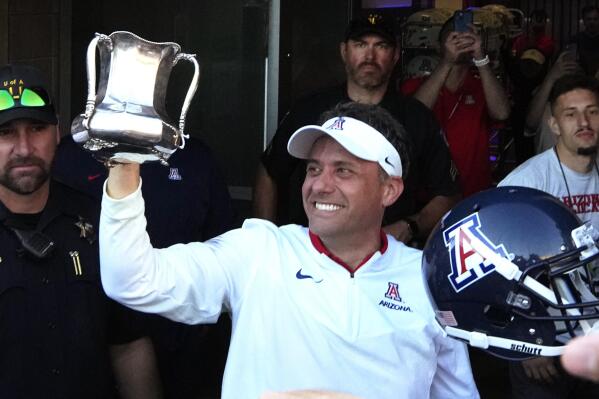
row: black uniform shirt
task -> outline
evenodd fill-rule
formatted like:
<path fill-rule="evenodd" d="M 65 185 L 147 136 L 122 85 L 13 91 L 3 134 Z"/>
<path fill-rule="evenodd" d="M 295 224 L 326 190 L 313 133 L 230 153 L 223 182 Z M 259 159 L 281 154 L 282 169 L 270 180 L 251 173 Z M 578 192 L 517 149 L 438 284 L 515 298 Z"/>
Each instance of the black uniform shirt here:
<path fill-rule="evenodd" d="M 47 206 L 39 217 L 23 215 L 12 215 L 0 202 L 0 398 L 110 398 L 115 396 L 108 349 L 108 343 L 124 343 L 140 337 L 141 333 L 127 309 L 108 299 L 100 284 L 98 246 L 96 234 L 99 204 L 87 197 L 59 183 L 52 182 Z M 24 248 L 23 242 L 28 242 L 35 248 L 42 249 L 50 240 L 54 243 L 54 250 L 45 259 L 37 259 Z M 31 235 L 36 224 L 41 235 L 27 239 Z"/>

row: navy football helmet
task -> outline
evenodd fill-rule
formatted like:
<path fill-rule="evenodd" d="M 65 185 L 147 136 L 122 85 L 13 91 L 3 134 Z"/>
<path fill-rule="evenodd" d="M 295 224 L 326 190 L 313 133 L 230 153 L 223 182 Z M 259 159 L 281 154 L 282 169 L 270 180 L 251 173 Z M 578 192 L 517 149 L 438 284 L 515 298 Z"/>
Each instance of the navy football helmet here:
<path fill-rule="evenodd" d="M 597 244 L 599 233 L 589 224 L 583 224 L 574 213 L 557 199 L 539 190 L 520 187 L 502 187 L 482 192 L 465 199 L 443 217 L 431 234 L 425 246 L 423 256 L 423 273 L 438 321 L 448 334 L 505 359 L 520 360 L 536 356 L 557 356 L 562 352 L 564 343 L 573 336 L 586 334 L 599 327 L 599 302 L 593 287 L 593 262 L 599 255 Z"/>

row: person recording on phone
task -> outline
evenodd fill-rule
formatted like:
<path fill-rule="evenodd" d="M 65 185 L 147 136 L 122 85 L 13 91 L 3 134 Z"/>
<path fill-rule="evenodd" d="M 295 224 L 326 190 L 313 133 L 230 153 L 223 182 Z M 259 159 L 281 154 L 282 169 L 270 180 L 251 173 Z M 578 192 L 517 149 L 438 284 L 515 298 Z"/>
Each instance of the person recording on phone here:
<path fill-rule="evenodd" d="M 539 154 L 554 146 L 558 139 L 551 129 L 548 122 L 551 116 L 551 112 L 548 101 L 551 90 L 555 82 L 561 77 L 568 74 L 582 73 L 582 69 L 576 61 L 576 57 L 574 52 L 568 49 L 561 53 L 546 75 L 543 81 L 533 92 L 533 96 L 527 111 L 525 121 L 525 135 L 530 136 L 534 136 L 534 146 L 535 154 Z"/>
<path fill-rule="evenodd" d="M 463 197 L 467 196 L 490 187 L 492 183 L 488 144 L 491 120 L 506 120 L 510 114 L 510 107 L 507 95 L 490 66 L 490 58 L 484 54 L 480 35 L 476 32 L 472 23 L 472 13 L 467 11 L 458 11 L 442 27 L 439 37 L 441 52 L 441 61 L 438 66 L 426 80 L 416 78 L 403 82 L 402 91 L 406 94 L 413 93 L 414 97 L 433 110 L 446 135 L 451 155 L 459 173 Z M 477 67 L 473 72 L 472 66 Z"/>

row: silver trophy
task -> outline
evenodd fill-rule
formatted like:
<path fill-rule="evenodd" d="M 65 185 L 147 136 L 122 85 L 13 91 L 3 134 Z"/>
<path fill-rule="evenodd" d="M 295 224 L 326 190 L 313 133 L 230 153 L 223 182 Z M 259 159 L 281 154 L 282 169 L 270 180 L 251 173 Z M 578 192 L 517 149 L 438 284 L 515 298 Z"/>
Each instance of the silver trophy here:
<path fill-rule="evenodd" d="M 169 157 L 176 149 L 185 147 L 185 139 L 190 137 L 184 131 L 186 113 L 197 87 L 199 76 L 199 66 L 194 55 L 182 53 L 179 45 L 171 42 L 159 43 L 148 41 L 132 33 L 124 31 L 117 31 L 107 35 L 97 33 L 89 45 L 87 51 L 88 96 L 84 113 L 76 117 L 72 123 L 71 130 L 74 141 L 93 154 L 95 158 L 109 165 L 120 162 L 130 162 L 141 163 L 148 161 L 159 161 L 166 165 Z M 182 106 L 178 126 L 171 121 L 165 109 L 165 99 L 169 77 L 173 67 L 181 60 L 191 61 L 196 69 Z M 96 90 L 96 47 L 100 56 L 100 69 L 98 86 Z"/>

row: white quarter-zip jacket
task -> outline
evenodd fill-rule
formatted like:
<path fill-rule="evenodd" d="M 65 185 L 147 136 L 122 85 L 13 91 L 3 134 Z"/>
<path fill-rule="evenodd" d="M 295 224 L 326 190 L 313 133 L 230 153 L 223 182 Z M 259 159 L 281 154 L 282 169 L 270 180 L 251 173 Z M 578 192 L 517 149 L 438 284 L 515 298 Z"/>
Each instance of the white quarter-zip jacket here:
<path fill-rule="evenodd" d="M 223 309 L 230 311 L 232 319 L 232 335 L 223 384 L 222 399 L 243 398 L 256 399 L 266 391 L 281 391 L 297 389 L 324 389 L 344 392 L 371 399 L 478 398 L 465 345 L 446 336 L 436 322 L 425 289 L 420 267 L 422 252 L 405 246 L 389 236 L 387 248 L 382 253 L 377 251 L 353 274 L 312 245 L 307 228 L 295 225 L 278 227 L 268 221 L 249 219 L 240 227 L 204 243 L 179 244 L 165 249 L 153 249 L 145 231 L 144 202 L 139 190 L 122 200 L 113 200 L 104 193 L 100 231 L 101 276 L 105 290 L 110 297 L 134 309 L 163 315 L 173 320 L 190 324 L 215 322 Z"/>

